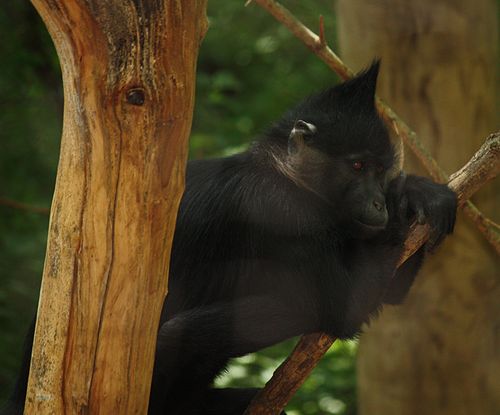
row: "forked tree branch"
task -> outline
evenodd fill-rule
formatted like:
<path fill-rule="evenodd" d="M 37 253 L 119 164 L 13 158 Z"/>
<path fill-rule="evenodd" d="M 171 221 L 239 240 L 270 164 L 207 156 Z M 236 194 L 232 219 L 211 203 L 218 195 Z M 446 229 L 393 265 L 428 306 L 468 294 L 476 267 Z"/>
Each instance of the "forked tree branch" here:
<path fill-rule="evenodd" d="M 324 333 L 315 333 L 302 337 L 291 354 L 275 372 L 265 387 L 254 399 L 243 415 L 278 415 L 336 339 Z M 463 206 L 467 199 L 486 183 L 496 177 L 500 172 L 500 131 L 489 136 L 484 144 L 469 162 L 461 169 L 451 176 L 448 186 L 456 192 L 459 200 L 459 206 Z M 406 241 L 404 251 L 399 262 L 398 267 L 426 242 L 429 237 L 429 227 L 425 225 L 418 225 L 414 224 Z"/>
<path fill-rule="evenodd" d="M 274 0 L 253 0 L 256 3 L 270 13 L 274 18 L 285 26 L 315 54 L 321 59 L 344 80 L 353 77 L 353 71 L 330 49 L 325 40 L 322 16 L 319 22 L 319 36 L 314 33 L 296 18 L 290 11 Z M 376 104 L 380 115 L 396 134 L 411 150 L 419 160 L 432 178 L 439 182 L 445 183 L 449 180 L 447 175 L 418 139 L 417 134 L 386 104 L 377 97 Z M 500 255 L 500 235 L 498 231 L 498 226 L 484 216 L 471 202 L 467 201 L 464 211 L 476 225 L 478 229 Z M 253 1 L 249 0 L 245 5 L 249 5 Z"/>

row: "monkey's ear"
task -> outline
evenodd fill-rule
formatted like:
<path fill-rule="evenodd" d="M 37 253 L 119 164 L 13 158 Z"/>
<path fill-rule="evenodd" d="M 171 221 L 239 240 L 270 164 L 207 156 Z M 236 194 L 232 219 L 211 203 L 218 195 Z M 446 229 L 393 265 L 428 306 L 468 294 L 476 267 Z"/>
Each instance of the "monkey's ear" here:
<path fill-rule="evenodd" d="M 288 142 L 288 152 L 292 155 L 298 153 L 303 147 L 306 141 L 313 136 L 314 136 L 317 130 L 316 126 L 314 124 L 306 122 L 302 120 L 297 120 L 294 125 L 291 131 Z"/>
<path fill-rule="evenodd" d="M 313 136 L 316 133 L 317 129 L 315 125 L 311 123 L 306 122 L 302 120 L 297 120 L 295 123 L 293 128 L 291 132 L 291 136 L 299 134 L 306 138 Z"/>

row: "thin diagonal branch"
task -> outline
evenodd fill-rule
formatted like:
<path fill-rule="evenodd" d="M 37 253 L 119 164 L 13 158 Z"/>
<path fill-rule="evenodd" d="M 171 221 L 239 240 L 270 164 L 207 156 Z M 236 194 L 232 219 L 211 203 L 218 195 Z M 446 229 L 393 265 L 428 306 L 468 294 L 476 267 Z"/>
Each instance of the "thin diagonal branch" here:
<path fill-rule="evenodd" d="M 481 211 L 475 207 L 475 205 L 467 201 L 462 209 L 474 222 L 479 230 L 483 233 L 483 235 L 488 241 L 493 246 L 495 246 L 500 238 L 500 225 L 491 220 L 483 215 Z"/>
<path fill-rule="evenodd" d="M 26 211 L 43 214 L 49 214 L 50 210 L 49 208 L 33 206 L 13 200 L 4 198 L 0 198 L 0 205 L 8 206 L 9 207 Z"/>
<path fill-rule="evenodd" d="M 270 13 L 274 18 L 285 26 L 315 54 L 321 59 L 344 80 L 353 77 L 353 72 L 328 46 L 324 40 L 324 34 L 321 34 L 321 22 L 320 26 L 320 37 L 314 33 L 297 19 L 290 11 L 274 0 L 252 0 Z M 377 97 L 376 103 L 379 113 L 384 120 L 412 151 L 433 179 L 439 182 L 445 183 L 449 180 L 447 175 L 440 167 L 436 161 L 419 141 L 416 133 L 386 104 Z M 500 254 L 500 234 L 488 228 L 490 222 L 470 201 L 466 201 L 468 206 L 464 211 L 471 219 L 498 253 Z"/>
<path fill-rule="evenodd" d="M 279 414 L 335 340 L 335 338 L 323 333 L 315 333 L 302 337 L 292 353 L 276 371 L 264 389 L 258 394 L 243 415 L 272 415 Z M 489 136 L 481 148 L 464 167 L 454 174 L 448 184 L 457 194 L 459 206 L 463 206 L 466 200 L 487 182 L 497 176 L 500 172 L 500 131 Z M 404 251 L 399 262 L 399 266 L 423 245 L 429 237 L 429 227 L 425 225 L 418 225 L 414 224 L 406 241 Z"/>

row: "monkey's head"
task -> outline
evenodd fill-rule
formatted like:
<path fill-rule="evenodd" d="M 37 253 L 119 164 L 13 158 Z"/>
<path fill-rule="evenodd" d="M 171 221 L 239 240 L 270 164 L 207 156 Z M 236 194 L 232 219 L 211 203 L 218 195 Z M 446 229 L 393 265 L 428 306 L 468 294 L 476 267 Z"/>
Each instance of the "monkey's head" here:
<path fill-rule="evenodd" d="M 387 131 L 376 111 L 374 100 L 379 63 L 375 62 L 371 67 L 350 80 L 308 98 L 284 116 L 274 127 L 269 136 L 282 136 L 281 145 L 282 153 L 286 154 L 283 172 L 299 186 L 313 193 L 328 204 L 335 221 L 347 224 L 349 229 L 353 229 L 361 236 L 369 236 L 385 228 L 388 220 L 385 197 L 388 182 L 395 176 L 395 153 Z"/>

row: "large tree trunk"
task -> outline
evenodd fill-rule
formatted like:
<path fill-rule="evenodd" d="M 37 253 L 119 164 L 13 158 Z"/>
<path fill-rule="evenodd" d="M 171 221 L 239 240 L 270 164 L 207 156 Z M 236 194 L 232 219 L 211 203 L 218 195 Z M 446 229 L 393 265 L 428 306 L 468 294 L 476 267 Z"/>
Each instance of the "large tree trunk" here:
<path fill-rule="evenodd" d="M 26 414 L 146 414 L 159 316 L 167 288 L 168 263 L 178 204 L 183 188 L 188 136 L 191 128 L 197 52 L 205 27 L 205 0 L 183 2 L 172 0 L 71 0 L 32 0 L 51 33 L 61 62 L 65 97 L 64 124 L 56 187 L 52 207 L 48 242 L 26 405 Z"/>
<path fill-rule="evenodd" d="M 500 281 L 498 277 L 499 263 L 493 251 L 467 221 L 460 218 L 453 238 L 445 242 L 436 255 L 428 260 L 404 305 L 400 307 L 387 307 L 378 321 L 371 326 L 361 338 L 358 360 L 359 400 L 360 414 L 404 415 L 409 414 L 443 415 L 476 414 L 498 414 L 500 406 Z M 446 0 L 337 0 L 341 53 L 347 63 L 357 70 L 376 56 L 382 57 L 382 72 L 378 92 L 417 132 L 425 145 L 446 171 L 456 171 L 480 145 L 484 137 L 498 127 L 495 99 L 497 60 L 497 3 L 493 0 L 458 1 Z M 478 203 L 485 212 L 493 212 L 495 189 L 482 190 Z M 406 169 L 422 172 L 408 153 Z"/>

